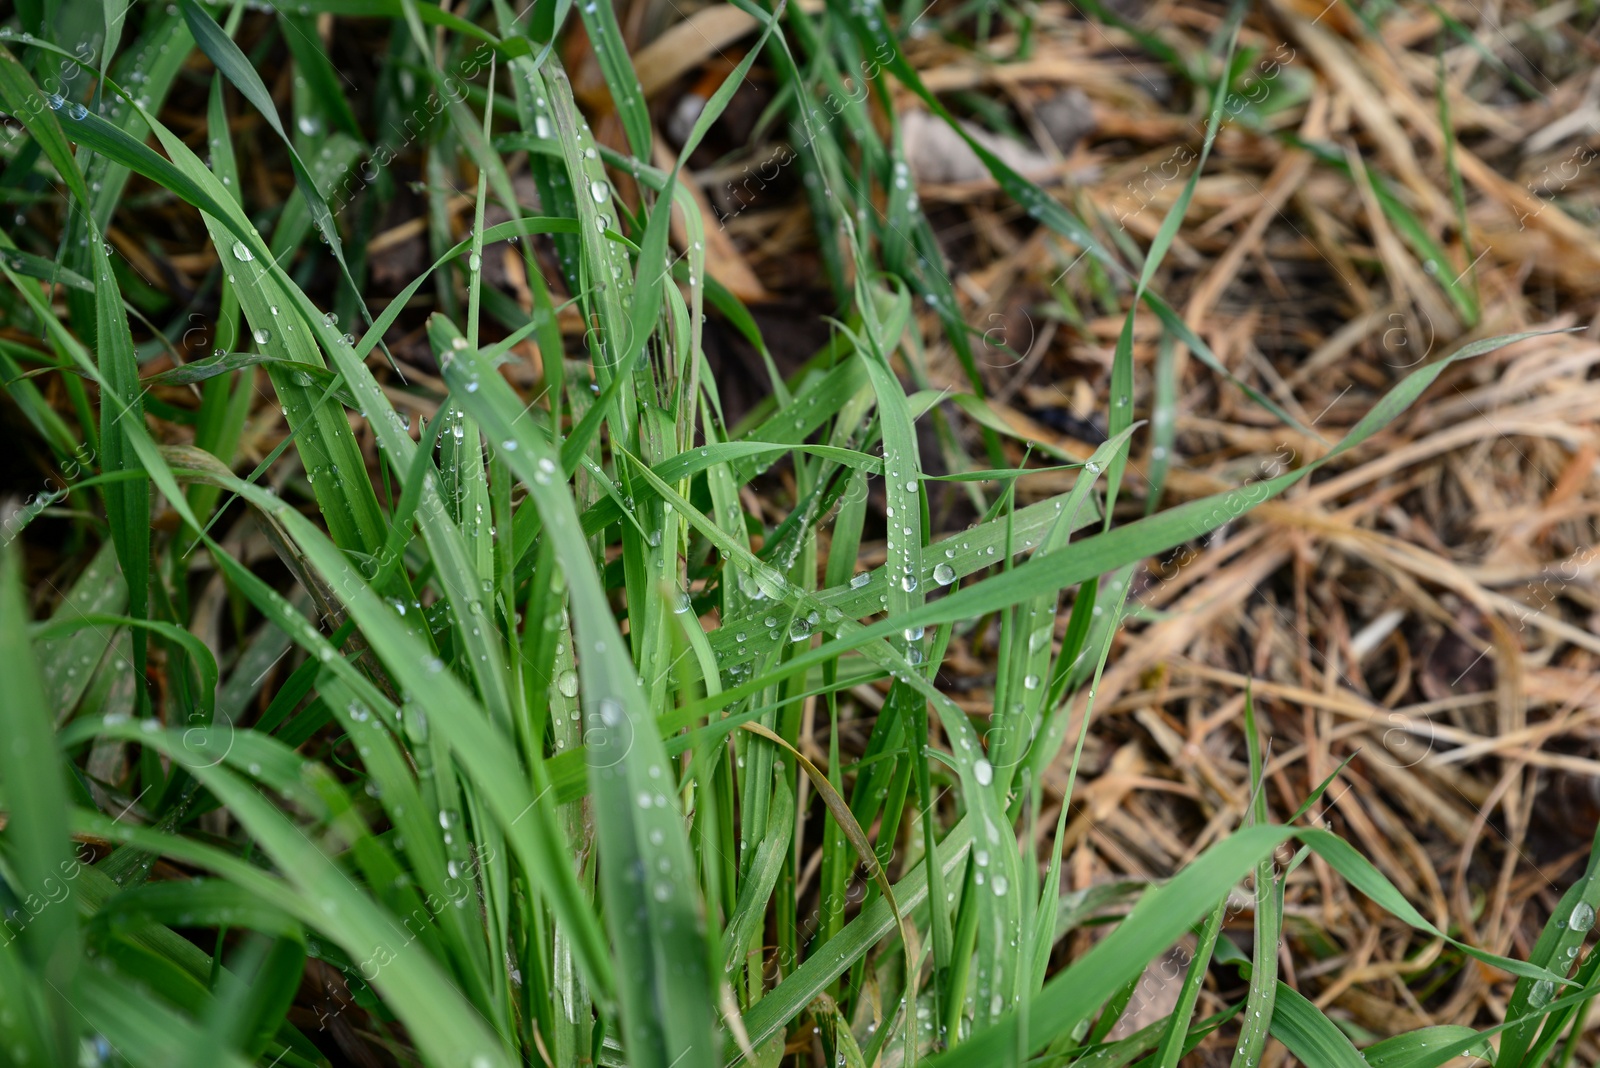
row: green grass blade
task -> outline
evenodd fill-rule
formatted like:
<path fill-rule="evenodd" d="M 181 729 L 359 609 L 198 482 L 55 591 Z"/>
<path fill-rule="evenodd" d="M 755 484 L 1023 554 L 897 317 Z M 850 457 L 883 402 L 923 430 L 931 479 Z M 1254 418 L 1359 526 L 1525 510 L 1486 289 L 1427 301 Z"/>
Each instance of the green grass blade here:
<path fill-rule="evenodd" d="M 1277 979 L 1278 955 L 1282 933 L 1283 885 L 1279 878 L 1276 862 L 1269 856 L 1256 865 L 1255 878 L 1254 943 L 1248 993 L 1242 1017 L 1242 1026 L 1232 1060 L 1232 1068 L 1250 1068 L 1262 1059 L 1270 1029 L 1276 1025 L 1275 1005 L 1281 985 Z M 1267 826 L 1269 822 L 1262 771 L 1263 757 L 1251 693 L 1247 690 L 1244 709 L 1244 728 L 1249 759 L 1252 800 L 1248 823 L 1255 826 Z M 1347 1048 L 1350 1044 L 1339 1035 Z"/>
<path fill-rule="evenodd" d="M 610 0 L 589 0 L 578 7 L 594 53 L 611 94 L 633 155 L 644 162 L 651 159 L 651 125 L 642 89 L 635 73 Z"/>
<path fill-rule="evenodd" d="M 1588 937 L 1600 905 L 1600 830 L 1597 830 L 1583 876 L 1563 893 L 1528 957 L 1531 963 L 1564 972 Z M 1535 1016 L 1554 994 L 1553 986 L 1546 980 L 1526 976 L 1519 981 L 1507 1006 L 1507 1016 L 1514 1019 Z M 1509 1068 L 1519 1068 L 1530 1063 L 1529 1057 L 1538 1029 L 1537 1020 L 1509 1028 L 1500 1043 L 1500 1063 Z"/>
<path fill-rule="evenodd" d="M 43 1002 L 49 1005 L 56 1025 L 41 1036 L 59 1064 L 76 1054 L 75 1028 L 65 1004 L 80 962 L 77 917 L 71 908 L 49 907 L 70 890 L 63 879 L 77 865 L 70 853 L 67 818 L 68 798 L 52 723 L 52 711 L 26 636 L 28 619 L 20 547 L 0 545 L 0 663 L 7 664 L 7 698 L 0 706 L 6 744 L 0 746 L 0 782 L 8 815 L 3 836 L 15 876 L 8 889 L 27 911 L 20 937 L 22 956 L 35 983 L 44 983 L 52 992 L 39 991 Z M 15 939 L 9 918 L 4 937 L 8 943 Z"/>
<path fill-rule="evenodd" d="M 88 188 L 71 151 L 59 119 L 65 108 L 68 112 L 83 105 L 69 104 L 58 95 L 45 96 L 22 65 L 8 49 L 0 47 L 0 102 L 10 114 L 22 121 L 79 205 L 86 206 L 90 203 Z"/>
<path fill-rule="evenodd" d="M 1370 1068 L 1415 1068 L 1420 1063 L 1432 1057 L 1440 1046 L 1452 1045 L 1465 1041 L 1479 1043 L 1470 1048 L 1469 1055 L 1481 1058 L 1492 1064 L 1496 1063 L 1493 1049 L 1473 1028 L 1461 1025 L 1438 1025 L 1422 1028 L 1379 1041 L 1361 1051 L 1361 1056 Z"/>

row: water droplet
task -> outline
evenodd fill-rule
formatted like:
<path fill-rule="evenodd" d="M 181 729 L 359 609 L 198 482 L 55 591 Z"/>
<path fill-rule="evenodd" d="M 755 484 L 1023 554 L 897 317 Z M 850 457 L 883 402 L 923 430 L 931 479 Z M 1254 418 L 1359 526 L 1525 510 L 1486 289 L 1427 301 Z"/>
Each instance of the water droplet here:
<path fill-rule="evenodd" d="M 250 249 L 241 241 L 235 241 L 231 250 L 235 259 L 241 262 L 249 262 L 254 260 L 254 256 Z"/>
<path fill-rule="evenodd" d="M 948 563 L 940 563 L 935 568 L 933 574 L 934 579 L 940 586 L 947 586 L 953 583 L 957 577 L 953 568 Z"/>
<path fill-rule="evenodd" d="M 981 758 L 974 764 L 974 777 L 980 786 L 989 786 L 993 781 L 993 768 L 989 761 Z"/>
<path fill-rule="evenodd" d="M 870 573 L 864 571 L 855 575 L 850 581 L 850 587 L 858 589 L 864 587 L 870 582 Z"/>
<path fill-rule="evenodd" d="M 258 345 L 266 345 L 270 340 L 272 335 L 268 329 L 258 328 L 253 331 L 254 339 Z"/>
<path fill-rule="evenodd" d="M 1594 926 L 1595 918 L 1595 910 L 1591 905 L 1580 901 L 1573 909 L 1570 915 L 1570 924 L 1572 931 L 1587 932 Z"/>

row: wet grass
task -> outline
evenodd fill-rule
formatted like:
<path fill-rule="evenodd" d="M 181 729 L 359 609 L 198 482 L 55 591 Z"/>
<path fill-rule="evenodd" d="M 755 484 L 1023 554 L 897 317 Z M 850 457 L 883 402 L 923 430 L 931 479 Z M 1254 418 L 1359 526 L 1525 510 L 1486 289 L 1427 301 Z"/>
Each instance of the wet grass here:
<path fill-rule="evenodd" d="M 1088 456 L 1019 454 L 1015 430 L 986 406 L 973 343 L 883 101 L 894 82 L 960 129 L 900 49 L 916 11 L 744 4 L 749 46 L 673 150 L 660 145 L 611 4 L 310 3 L 268 14 L 180 5 L 24 6 L 0 40 L 0 101 L 13 119 L 3 188 L 21 223 L 4 228 L 5 385 L 34 450 L 63 480 L 8 511 L 0 595 L 4 936 L 0 941 L 0 1060 L 17 1064 L 772 1064 L 1171 1065 L 1220 1028 L 1249 1067 L 1274 1039 L 1306 1065 L 1424 1068 L 1497 1045 L 1502 1068 L 1561 1062 L 1558 1040 L 1600 988 L 1582 948 L 1600 890 L 1592 859 L 1525 960 L 1508 960 L 1432 923 L 1348 843 L 1304 818 L 1327 783 L 1276 814 L 1262 792 L 1261 732 L 1244 706 L 1253 796 L 1228 833 L 1167 882 L 1125 886 L 1092 912 L 1068 906 L 1060 850 L 1099 679 L 1110 661 L 1135 565 L 1218 528 L 1381 432 L 1452 364 L 1510 341 L 1481 340 L 1410 371 L 1316 459 L 1227 490 L 1134 517 L 1116 508 L 1134 439 L 1161 431 L 1135 419 L 1134 325 L 1144 315 L 1273 418 L 1298 425 L 1275 401 L 1231 373 L 1154 287 L 1201 168 L 1132 260 L 1053 195 L 972 141 L 1001 192 L 1098 269 L 1125 325 L 1112 355 L 1106 441 Z M 765 356 L 767 339 L 708 262 L 709 218 L 682 170 L 758 60 L 778 88 L 766 121 L 787 126 L 831 293 L 831 340 L 795 373 L 766 382 L 775 402 L 726 420 L 702 335 L 711 312 Z M 1431 1027 L 1366 1048 L 1278 975 L 1285 879 L 1313 854 L 1374 904 L 1447 949 L 1518 977 L 1500 1028 Z M 1176 1010 L 1129 1036 L 1112 1034 L 1148 964 L 1193 932 Z M 993 632 L 993 701 L 975 716 L 940 685 L 952 637 Z M 1208 102 L 1201 166 L 1224 119 L 1238 21 L 1229 21 L 1210 54 L 1185 61 Z M 608 103 L 598 139 L 563 67 L 563 34 L 592 46 Z M 421 266 L 385 290 L 386 218 L 410 205 Z M 965 397 L 928 387 L 920 362 L 924 323 L 969 374 Z M 1241 978 L 1241 997 L 1202 1016 L 1197 995 L 1211 973 Z M 935 530 L 930 504 L 958 494 L 977 519 L 966 531 Z M 1054 835 L 1038 826 L 1050 769 L 1067 773 Z M 382 45 L 346 71 L 345 29 Z M 1242 952 L 1221 929 L 1242 908 L 1255 918 Z M 1174 397 L 1169 359 L 1155 395 Z"/>

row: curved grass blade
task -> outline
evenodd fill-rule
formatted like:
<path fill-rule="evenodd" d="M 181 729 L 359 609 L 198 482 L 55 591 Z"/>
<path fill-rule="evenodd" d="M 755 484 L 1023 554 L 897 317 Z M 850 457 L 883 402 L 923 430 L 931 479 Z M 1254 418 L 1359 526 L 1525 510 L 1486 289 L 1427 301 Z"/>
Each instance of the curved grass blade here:
<path fill-rule="evenodd" d="M 1271 1033 L 1307 1068 L 1374 1068 L 1354 1047 L 1342 1030 L 1308 999 L 1283 982 L 1274 980 L 1275 986 L 1272 1003 Z M 1251 1025 L 1248 1018 L 1245 1025 L 1248 1029 Z"/>

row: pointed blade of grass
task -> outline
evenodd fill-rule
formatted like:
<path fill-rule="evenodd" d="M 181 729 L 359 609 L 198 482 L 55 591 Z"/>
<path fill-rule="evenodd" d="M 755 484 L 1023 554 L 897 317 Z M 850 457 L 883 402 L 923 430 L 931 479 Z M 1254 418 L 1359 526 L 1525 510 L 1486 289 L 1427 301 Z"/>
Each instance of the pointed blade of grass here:
<path fill-rule="evenodd" d="M 259 270 L 254 279 L 238 279 L 237 293 L 254 329 L 262 331 L 270 354 L 285 354 L 298 362 L 321 366 L 322 358 L 312 341 L 312 322 L 297 315 L 290 290 L 286 290 L 261 238 L 227 189 L 178 138 L 153 118 L 146 120 L 173 158 L 169 161 L 93 113 L 69 116 L 69 130 L 75 139 L 111 156 L 200 208 L 222 256 L 231 255 L 238 268 Z M 338 468 L 350 472 L 365 466 L 346 417 L 320 393 L 277 365 L 268 363 L 280 398 L 289 410 L 292 429 L 308 423 L 316 429 L 294 436 L 330 528 L 343 546 L 373 553 L 382 542 L 382 518 L 369 482 L 325 477 L 318 486 L 315 475 Z M 322 313 L 313 307 L 316 326 L 322 326 Z"/>
<path fill-rule="evenodd" d="M 1009 681 L 1013 698 L 1020 693 L 1020 700 L 1009 700 L 996 709 L 991 720 L 990 754 L 997 771 L 1004 771 L 1003 780 L 1010 783 L 1037 735 L 1048 742 L 1051 724 L 1039 722 L 1041 711 L 1058 705 L 1057 687 L 1043 685 L 1050 672 L 1051 649 L 1060 591 L 1055 589 L 1025 601 L 1017 617 L 1022 651 L 1014 656 Z M 1100 473 L 1107 471 L 1114 457 L 1125 455 L 1125 443 L 1136 427 L 1130 424 L 1099 446 L 1082 467 L 1071 491 L 1060 502 L 1055 521 L 1037 542 L 1037 554 L 1053 552 L 1064 548 L 1073 533 L 1091 520 L 1095 509 L 1089 498 Z M 1062 656 L 1070 664 L 1078 653 L 1070 641 L 1063 644 Z M 1035 543 L 1031 530 L 1020 535 L 1026 545 Z"/>
<path fill-rule="evenodd" d="M 1217 941 L 1227 902 L 1225 895 L 1207 919 L 1201 931 L 1176 1003 L 1165 1025 L 1155 1063 L 1155 1068 L 1176 1068 L 1183 1053 L 1199 992 L 1207 973 Z"/>
<path fill-rule="evenodd" d="M 108 473 L 143 469 L 130 444 L 129 434 L 142 427 L 143 413 L 142 392 L 130 326 L 101 236 L 90 235 L 90 251 L 96 285 L 97 342 L 102 385 L 110 394 L 102 396 L 100 429 L 102 470 Z M 147 615 L 149 602 L 151 536 L 151 500 L 149 483 L 142 479 L 109 483 L 102 489 L 112 536 L 127 589 L 129 615 L 141 619 Z M 147 640 L 142 630 L 132 634 L 135 677 L 143 678 Z"/>
<path fill-rule="evenodd" d="M 1567 982 L 1552 969 L 1534 959 L 1526 962 L 1495 954 L 1453 938 L 1426 919 L 1375 866 L 1344 840 L 1331 832 L 1317 828 L 1301 828 L 1296 835 L 1354 887 L 1392 915 L 1416 929 L 1445 940 L 1468 956 L 1528 980 L 1531 988 L 1545 982 L 1551 985 L 1540 990 L 1551 991 Z"/>
<path fill-rule="evenodd" d="M 1230 73 L 1239 30 L 1245 9 L 1236 4 L 1223 31 L 1227 39 L 1226 53 L 1221 64 L 1221 82 L 1212 93 L 1212 105 L 1199 157 L 1192 172 L 1164 217 L 1140 271 L 1132 300 L 1114 351 L 1110 384 L 1111 408 L 1107 418 L 1107 436 L 1114 436 L 1131 425 L 1133 416 L 1133 339 L 1136 315 L 1140 301 L 1179 230 L 1218 133 L 1227 96 L 1226 85 Z M 1107 472 L 1106 523 L 1109 528 L 1127 459 L 1123 452 L 1113 457 Z"/>
<path fill-rule="evenodd" d="M 629 57 L 629 51 L 621 33 L 611 0 L 587 0 L 579 8 L 596 60 L 609 89 L 633 155 L 642 162 L 651 160 L 651 125 L 643 92 Z"/>
<path fill-rule="evenodd" d="M 761 932 L 766 916 L 768 904 L 789 850 L 794 826 L 794 792 L 784 778 L 779 778 L 773 793 L 773 803 L 768 811 L 767 830 L 756 842 L 738 900 L 724 932 L 725 969 L 733 971 L 751 949 L 752 942 Z"/>
<path fill-rule="evenodd" d="M 1464 1041 L 1480 1043 L 1469 1051 L 1471 1055 L 1495 1064 L 1494 1051 L 1475 1029 L 1464 1025 L 1435 1025 L 1387 1038 L 1363 1049 L 1360 1054 L 1368 1068 L 1411 1068 L 1433 1058 L 1439 1048 Z"/>

